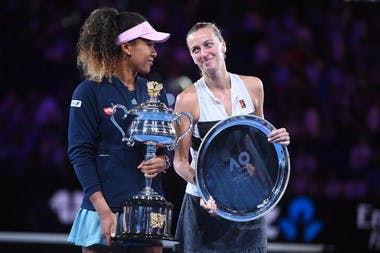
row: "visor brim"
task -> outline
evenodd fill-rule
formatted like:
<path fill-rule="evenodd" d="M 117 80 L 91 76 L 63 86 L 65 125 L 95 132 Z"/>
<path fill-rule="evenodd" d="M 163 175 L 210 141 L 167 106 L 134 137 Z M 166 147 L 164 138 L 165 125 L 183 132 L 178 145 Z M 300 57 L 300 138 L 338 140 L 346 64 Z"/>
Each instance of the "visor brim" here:
<path fill-rule="evenodd" d="M 141 38 L 142 38 L 153 41 L 154 42 L 159 43 L 164 42 L 169 39 L 170 35 L 169 33 L 159 32 L 156 31 L 151 33 L 142 35 Z"/>

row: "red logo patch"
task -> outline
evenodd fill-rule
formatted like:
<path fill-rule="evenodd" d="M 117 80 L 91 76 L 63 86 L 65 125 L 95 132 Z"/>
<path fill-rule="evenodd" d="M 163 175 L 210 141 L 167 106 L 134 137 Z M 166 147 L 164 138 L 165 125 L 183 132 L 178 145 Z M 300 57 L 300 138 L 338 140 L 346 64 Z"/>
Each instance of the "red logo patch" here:
<path fill-rule="evenodd" d="M 114 109 L 111 107 L 106 107 L 108 108 L 103 108 L 104 113 L 109 116 L 110 115 L 115 113 L 116 112 L 116 108 Z"/>
<path fill-rule="evenodd" d="M 243 99 L 242 99 L 240 100 L 239 101 L 241 109 L 242 108 L 246 108 L 246 105 Z"/>

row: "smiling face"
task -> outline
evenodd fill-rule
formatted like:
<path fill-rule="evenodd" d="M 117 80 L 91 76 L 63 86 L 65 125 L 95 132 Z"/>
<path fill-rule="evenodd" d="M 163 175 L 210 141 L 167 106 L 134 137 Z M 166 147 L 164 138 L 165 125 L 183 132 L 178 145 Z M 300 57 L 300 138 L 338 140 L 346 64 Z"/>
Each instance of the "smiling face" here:
<path fill-rule="evenodd" d="M 203 27 L 191 33 L 187 36 L 187 43 L 190 53 L 195 64 L 200 68 L 203 73 L 212 73 L 216 71 L 221 68 L 225 68 L 225 64 L 224 57 L 225 59 L 226 46 L 224 40 L 220 39 L 215 33 L 212 28 L 208 27 Z"/>
<path fill-rule="evenodd" d="M 154 42 L 149 40 L 139 38 L 131 42 L 125 44 L 124 50 L 129 57 L 129 64 L 134 71 L 143 74 L 149 73 L 155 59 L 157 55 L 157 53 L 154 47 Z"/>

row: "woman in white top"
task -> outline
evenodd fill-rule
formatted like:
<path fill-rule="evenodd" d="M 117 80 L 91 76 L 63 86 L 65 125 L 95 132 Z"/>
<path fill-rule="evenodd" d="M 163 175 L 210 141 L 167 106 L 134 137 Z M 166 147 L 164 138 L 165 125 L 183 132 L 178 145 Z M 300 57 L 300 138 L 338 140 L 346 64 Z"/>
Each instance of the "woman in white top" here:
<path fill-rule="evenodd" d="M 197 150 L 205 134 L 215 123 L 234 115 L 253 114 L 260 117 L 264 117 L 263 106 L 264 97 L 263 84 L 259 78 L 252 76 L 246 76 L 229 73 L 226 68 L 225 58 L 226 44 L 219 29 L 214 24 L 201 22 L 194 25 L 187 34 L 187 44 L 194 62 L 200 69 L 202 76 L 198 81 L 179 94 L 176 101 L 175 112 L 188 112 L 193 115 L 194 123 L 193 131 L 182 139 L 175 152 L 174 167 L 177 173 L 188 182 L 177 225 L 176 237 L 181 243 L 182 252 L 267 252 L 267 243 L 264 217 L 245 223 L 230 221 L 215 215 L 216 207 L 214 200 L 205 201 L 201 198 L 196 186 L 195 177 L 195 163 L 198 154 Z M 268 141 L 286 145 L 290 143 L 289 134 L 285 128 L 279 128 L 271 132 L 268 136 Z M 179 127 L 178 132 L 183 132 L 187 127 L 186 122 Z M 189 153 L 193 156 L 189 160 Z"/>

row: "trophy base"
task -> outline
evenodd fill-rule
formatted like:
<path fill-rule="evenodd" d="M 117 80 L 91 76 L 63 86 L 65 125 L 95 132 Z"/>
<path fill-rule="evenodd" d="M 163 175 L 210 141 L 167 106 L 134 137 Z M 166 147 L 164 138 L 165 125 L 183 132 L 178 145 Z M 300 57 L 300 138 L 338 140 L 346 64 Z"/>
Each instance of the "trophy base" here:
<path fill-rule="evenodd" d="M 114 237 L 111 238 L 116 242 L 140 242 L 146 244 L 148 244 L 154 246 L 162 246 L 165 248 L 169 248 L 176 249 L 179 245 L 179 241 L 175 240 L 173 236 L 169 235 L 162 236 L 160 235 L 152 235 L 146 234 L 130 233 L 123 232 L 119 234 L 118 234 Z"/>
<path fill-rule="evenodd" d="M 131 233 L 123 232 L 119 234 L 117 234 L 114 238 L 113 236 L 113 240 L 120 241 L 130 241 L 149 242 L 165 242 L 169 241 L 174 244 L 180 243 L 179 242 L 175 240 L 173 236 L 169 235 L 155 235 L 136 233 Z"/>
<path fill-rule="evenodd" d="M 165 200 L 165 198 L 156 193 L 151 187 L 146 187 L 132 198 L 124 203 L 123 208 L 123 221 L 121 233 L 117 236 L 118 240 L 126 241 L 137 240 L 152 243 L 157 243 L 162 244 L 162 241 L 171 241 L 175 239 L 171 234 L 173 204 Z"/>

